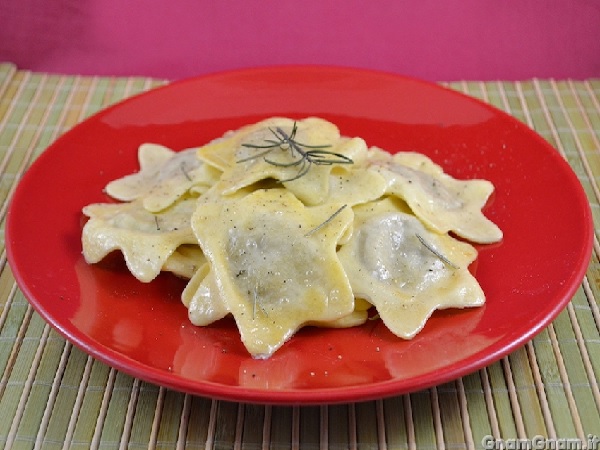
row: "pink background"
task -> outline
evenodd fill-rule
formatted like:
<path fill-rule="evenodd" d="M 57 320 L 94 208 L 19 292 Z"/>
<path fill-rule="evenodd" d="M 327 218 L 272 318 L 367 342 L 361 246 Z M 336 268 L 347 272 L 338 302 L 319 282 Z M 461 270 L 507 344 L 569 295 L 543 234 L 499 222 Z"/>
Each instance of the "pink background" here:
<path fill-rule="evenodd" d="M 0 61 L 15 62 L 20 68 L 51 72 L 108 75 L 141 75 L 175 79 L 206 73 L 245 67 L 286 64 L 324 64 L 378 69 L 431 80 L 478 79 L 581 78 L 600 77 L 600 0 L 411 0 L 213 0 L 0 0 Z"/>

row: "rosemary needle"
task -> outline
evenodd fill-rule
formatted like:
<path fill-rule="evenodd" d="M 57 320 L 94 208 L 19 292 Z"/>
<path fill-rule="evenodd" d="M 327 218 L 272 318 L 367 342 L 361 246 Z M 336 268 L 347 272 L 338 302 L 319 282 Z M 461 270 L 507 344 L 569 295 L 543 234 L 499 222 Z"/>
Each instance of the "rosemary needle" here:
<path fill-rule="evenodd" d="M 428 243 L 422 236 L 416 233 L 416 236 L 423 246 L 431 252 L 443 262 L 449 266 L 454 269 L 458 269 L 459 267 L 448 259 L 442 254 Z"/>
<path fill-rule="evenodd" d="M 185 162 L 181 162 L 180 167 L 180 169 L 183 174 L 188 181 L 192 181 L 192 179 L 189 174 L 186 167 Z"/>
<path fill-rule="evenodd" d="M 252 293 L 253 298 L 252 313 L 252 318 L 253 320 L 256 318 L 257 296 L 258 298 L 257 292 L 255 289 Z"/>
<path fill-rule="evenodd" d="M 319 230 L 333 220 L 343 209 L 347 207 L 347 205 L 345 204 L 342 206 L 337 210 L 326 220 L 319 225 L 308 232 L 303 236 L 307 237 L 313 234 Z"/>
<path fill-rule="evenodd" d="M 258 283 L 257 281 L 255 288 L 252 292 L 253 301 L 252 308 L 252 318 L 254 321 L 256 317 L 257 307 L 266 317 L 270 317 L 269 316 L 266 310 L 260 305 L 258 292 L 260 287 L 259 281 Z"/>

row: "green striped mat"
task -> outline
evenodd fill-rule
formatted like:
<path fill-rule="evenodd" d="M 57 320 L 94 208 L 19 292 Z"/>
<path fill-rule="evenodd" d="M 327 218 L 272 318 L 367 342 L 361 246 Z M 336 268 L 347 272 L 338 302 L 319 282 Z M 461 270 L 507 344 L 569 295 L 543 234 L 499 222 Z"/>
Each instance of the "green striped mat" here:
<path fill-rule="evenodd" d="M 600 278 L 598 231 L 596 227 L 593 258 L 584 281 L 566 310 L 532 342 L 495 364 L 463 378 L 424 391 L 381 400 L 341 405 L 294 407 L 247 405 L 190 396 L 134 379 L 96 361 L 61 338 L 32 309 L 16 286 L 6 259 L 3 238 L 0 259 L 0 448 L 191 448 L 237 448 L 242 449 L 283 448 L 344 449 L 348 448 L 435 449 L 501 448 L 511 445 L 511 439 L 551 439 L 545 443 L 561 445 L 561 439 L 574 439 L 583 444 L 600 434 L 600 311 L 598 305 Z M 114 78 L 47 75 L 21 71 L 9 64 L 0 64 L 0 214 L 2 238 L 8 199 L 25 169 L 53 140 L 92 113 L 126 97 L 162 84 L 160 80 L 141 78 Z M 532 127 L 558 149 L 574 169 L 590 199 L 596 224 L 600 223 L 600 80 L 575 81 L 534 80 L 519 82 L 450 82 L 450 87 L 493 104 Z M 505 441 L 486 441 L 488 435 Z"/>

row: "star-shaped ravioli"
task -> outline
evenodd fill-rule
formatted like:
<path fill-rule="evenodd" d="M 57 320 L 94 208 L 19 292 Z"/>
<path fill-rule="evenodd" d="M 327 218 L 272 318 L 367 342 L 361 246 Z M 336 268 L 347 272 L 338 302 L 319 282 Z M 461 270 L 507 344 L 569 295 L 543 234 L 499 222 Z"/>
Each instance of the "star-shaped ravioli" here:
<path fill-rule="evenodd" d="M 102 204 L 92 204 L 85 207 L 82 212 L 89 218 L 83 228 L 82 235 L 83 255 L 88 263 L 97 263 L 112 251 L 120 250 L 131 273 L 142 282 L 149 282 L 157 276 L 168 259 L 178 247 L 184 244 L 197 244 L 196 239 L 190 225 L 190 219 L 196 204 L 196 199 L 183 199 L 178 201 L 165 211 L 158 213 L 151 213 L 144 208 L 140 200 L 126 203 Z"/>
<path fill-rule="evenodd" d="M 266 358 L 282 345 L 302 326 L 313 321 L 333 321 L 350 314 L 354 309 L 354 297 L 348 280 L 336 253 L 336 244 L 354 219 L 352 210 L 339 204 L 328 204 L 309 208 L 288 191 L 281 188 L 257 190 L 246 196 L 218 202 L 200 203 L 192 218 L 192 227 L 209 262 L 221 297 L 237 323 L 244 345 L 255 358 Z"/>
<path fill-rule="evenodd" d="M 178 247 L 169 257 L 165 262 L 162 268 L 163 271 L 170 272 L 179 277 L 190 280 L 196 272 L 206 263 L 206 259 L 198 245 L 190 244 L 185 244 Z"/>
<path fill-rule="evenodd" d="M 280 182 L 306 204 L 313 205 L 322 203 L 326 199 L 329 188 L 329 175 L 334 165 L 352 164 L 355 158 L 365 157 L 367 146 L 361 138 L 342 138 L 337 127 L 330 122 L 317 118 L 307 118 L 298 122 L 287 118 L 273 118 L 229 134 L 200 149 L 199 154 L 201 159 L 224 171 L 221 180 L 226 195 L 265 179 L 273 179 Z"/>
<path fill-rule="evenodd" d="M 469 264 L 476 258 L 476 250 L 470 245 L 446 235 L 437 234 L 426 229 L 403 202 L 392 197 L 377 202 L 355 207 L 354 233 L 350 241 L 341 247 L 338 254 L 350 280 L 355 295 L 372 303 L 386 326 L 399 337 L 410 339 L 423 328 L 427 320 L 436 309 L 455 307 L 459 308 L 482 305 L 485 301 L 483 291 L 468 269 Z"/>
<path fill-rule="evenodd" d="M 195 186 L 209 186 L 215 182 L 218 177 L 218 171 L 211 167 L 205 167 L 204 163 L 197 158 L 197 148 L 188 149 L 177 152 L 158 144 L 147 143 L 140 146 L 138 152 L 140 171 L 109 183 L 106 187 L 106 192 L 113 198 L 123 201 L 129 201 L 141 199 L 143 205 L 148 211 L 157 212 L 165 209 Z"/>
<path fill-rule="evenodd" d="M 206 326 L 228 315 L 229 311 L 219 292 L 214 275 L 210 269 L 210 264 L 206 263 L 192 277 L 182 293 L 182 302 L 188 310 L 188 316 L 191 323 L 198 326 Z"/>
<path fill-rule="evenodd" d="M 329 175 L 329 184 L 327 202 L 336 202 L 352 206 L 365 203 L 376 200 L 385 194 L 387 187 L 387 180 L 375 170 L 368 170 L 364 167 L 360 166 L 356 167 L 350 165 L 333 167 Z"/>
<path fill-rule="evenodd" d="M 491 243 L 502 240 L 502 231 L 483 214 L 482 210 L 494 189 L 493 184 L 486 180 L 458 180 L 444 173 L 441 168 L 423 155 L 415 153 L 399 153 L 387 158 L 380 152 L 374 152 L 372 165 L 388 182 L 386 193 L 399 197 L 409 205 L 415 215 L 429 227 L 439 233 L 453 232 L 470 241 L 480 243 Z"/>
<path fill-rule="evenodd" d="M 210 270 L 210 264 L 207 263 L 194 273 L 187 285 L 182 293 L 182 302 L 188 310 L 188 316 L 192 324 L 199 326 L 205 326 L 223 318 L 231 313 L 219 292 L 214 275 Z M 368 310 L 371 305 L 365 302 L 355 301 L 354 311 L 338 319 L 323 321 L 316 320 L 307 322 L 306 325 L 310 325 L 319 327 L 338 328 L 344 328 L 357 326 L 365 322 L 368 318 Z"/>

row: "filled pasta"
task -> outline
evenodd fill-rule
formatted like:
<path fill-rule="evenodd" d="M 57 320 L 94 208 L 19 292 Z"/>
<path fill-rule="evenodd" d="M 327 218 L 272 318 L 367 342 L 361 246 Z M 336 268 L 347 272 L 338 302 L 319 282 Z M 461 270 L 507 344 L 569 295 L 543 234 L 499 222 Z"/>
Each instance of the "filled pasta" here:
<path fill-rule="evenodd" d="M 239 331 L 242 343 L 253 358 L 268 358 L 305 326 L 340 328 L 363 325 L 369 318 L 380 319 L 400 339 L 411 339 L 422 330 L 436 309 L 476 307 L 485 304 L 485 294 L 470 269 L 478 252 L 471 243 L 486 244 L 502 240 L 502 230 L 484 215 L 484 208 L 495 188 L 487 180 L 457 180 L 426 156 L 413 152 L 389 153 L 377 147 L 369 147 L 363 138 L 344 136 L 335 124 L 314 116 L 299 121 L 284 117 L 272 117 L 229 132 L 200 147 L 176 151 L 157 144 L 142 144 L 139 149 L 140 171 L 110 182 L 105 189 L 115 202 L 85 206 L 82 213 L 89 218 L 82 229 L 83 256 L 90 265 L 98 262 L 111 252 L 120 250 L 130 272 L 142 282 L 150 282 L 164 271 L 187 280 L 181 296 L 182 308 L 186 308 L 190 322 L 201 328 L 231 316 Z"/>

